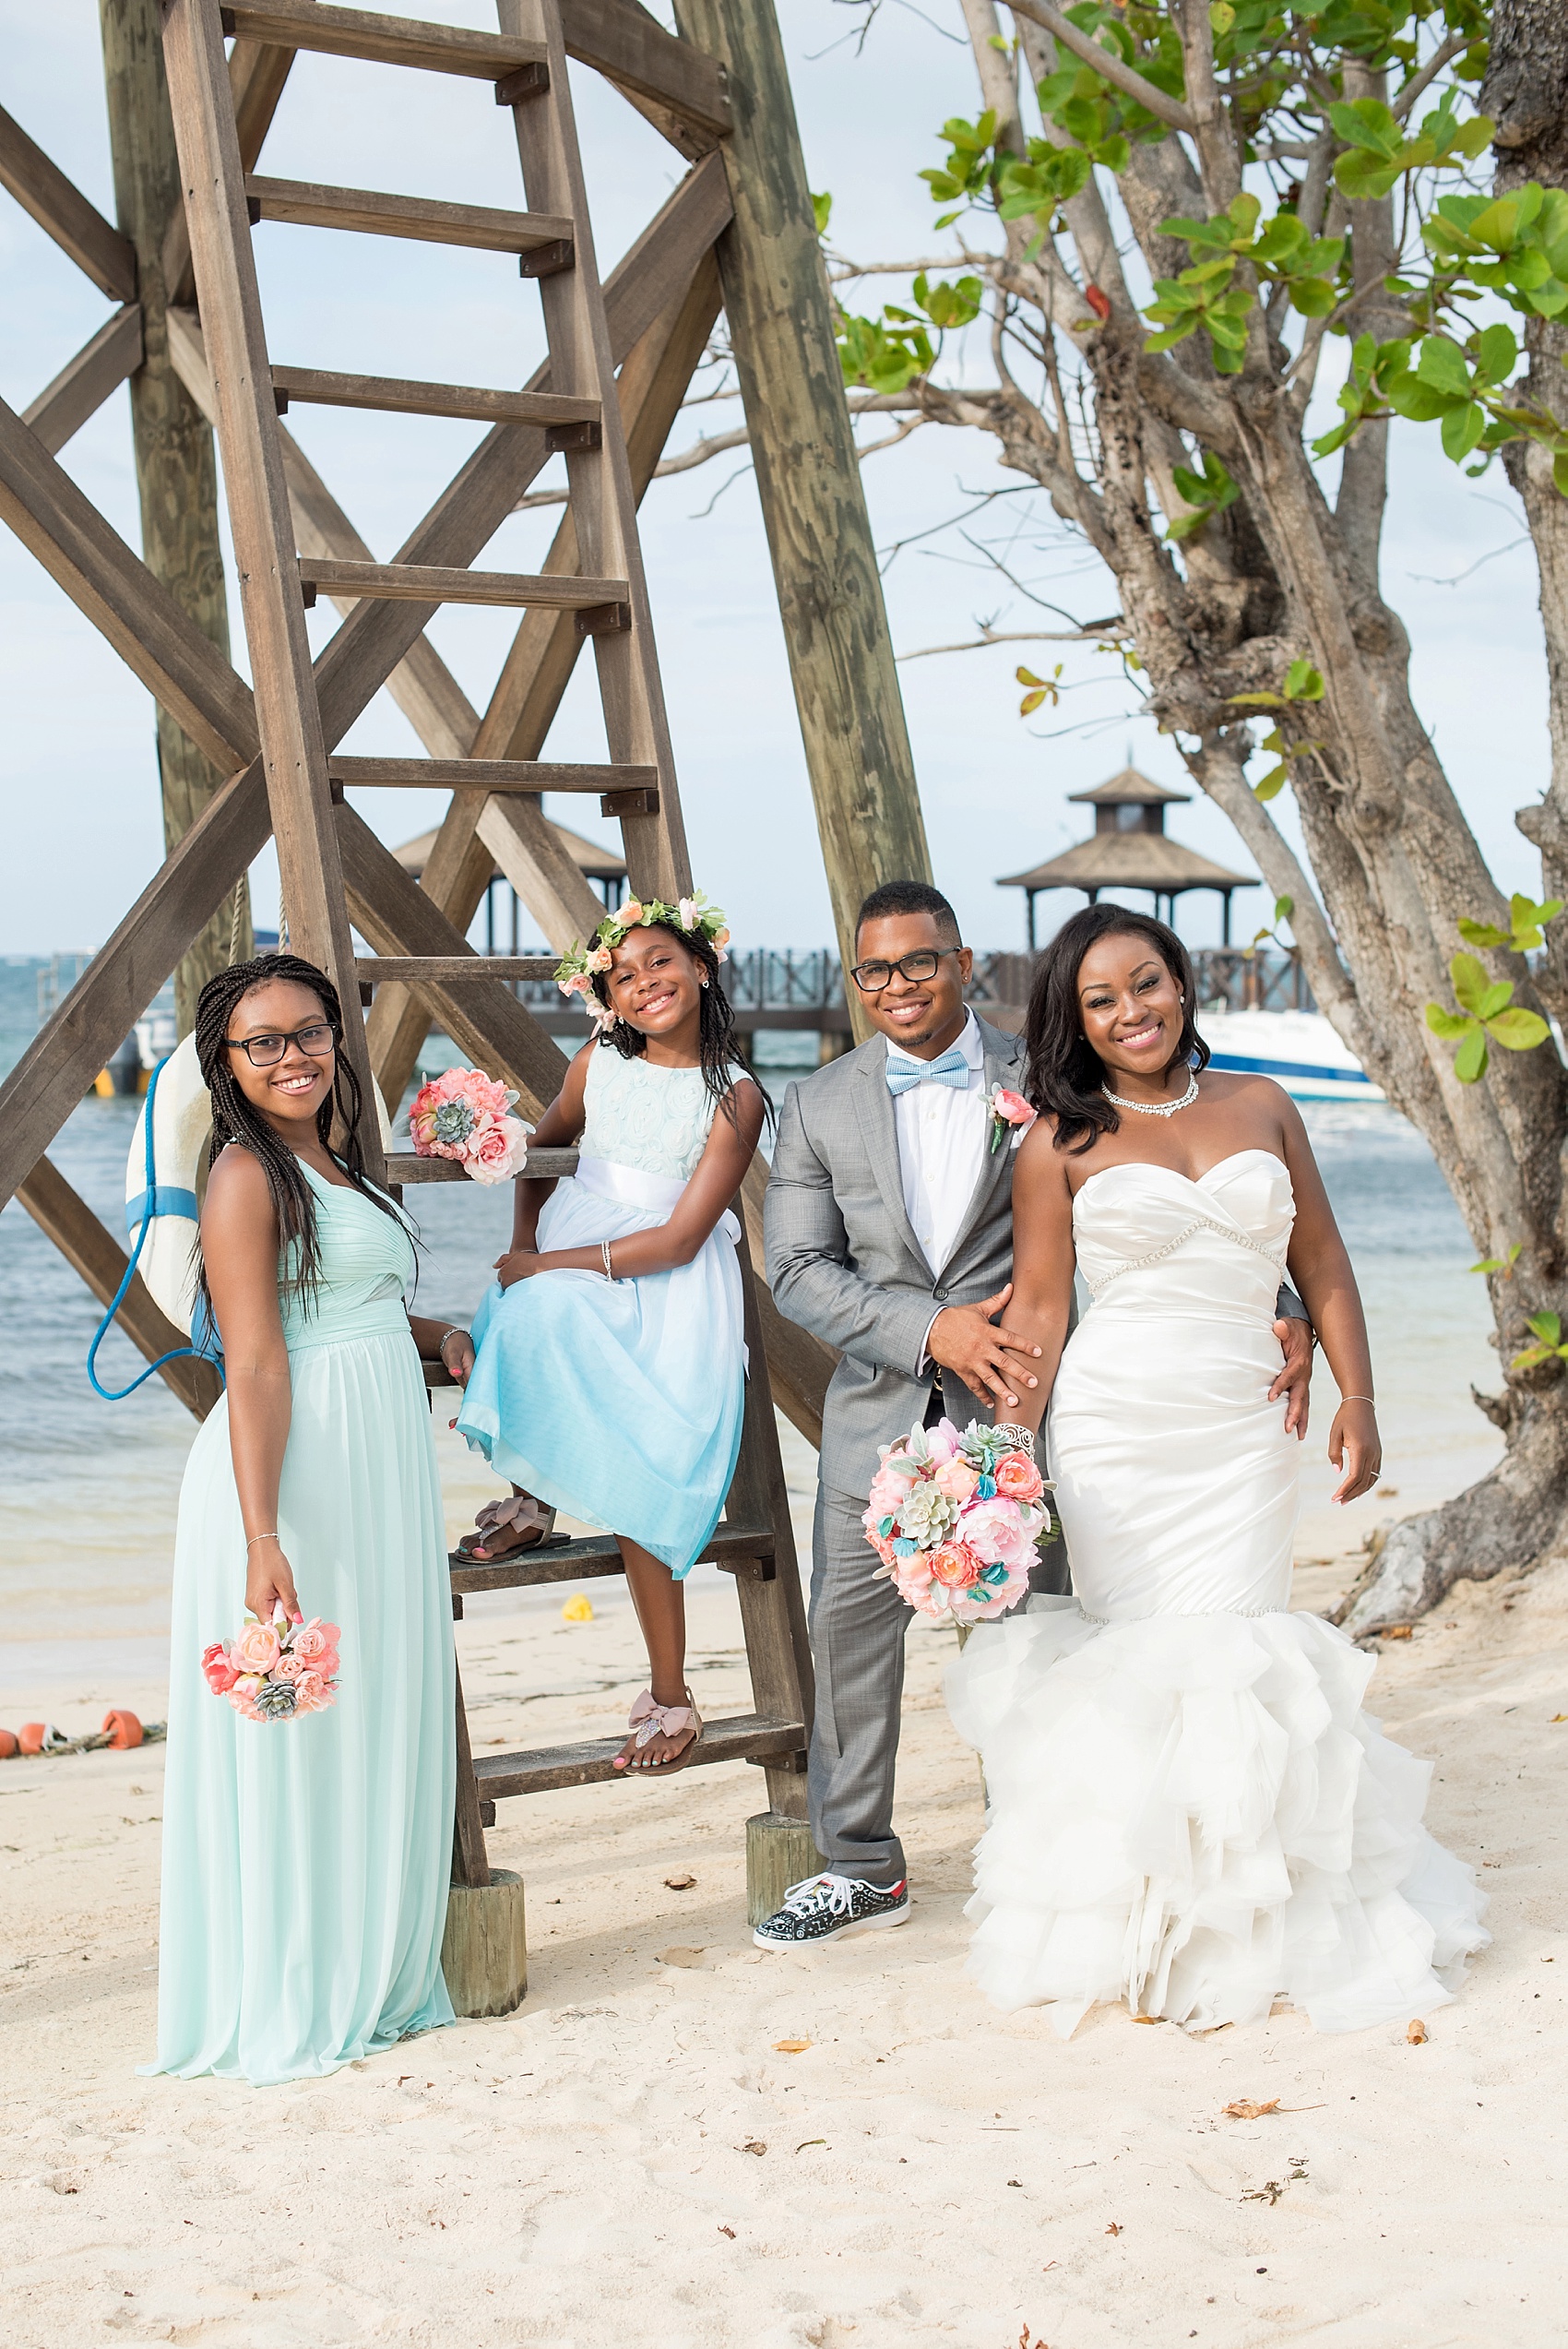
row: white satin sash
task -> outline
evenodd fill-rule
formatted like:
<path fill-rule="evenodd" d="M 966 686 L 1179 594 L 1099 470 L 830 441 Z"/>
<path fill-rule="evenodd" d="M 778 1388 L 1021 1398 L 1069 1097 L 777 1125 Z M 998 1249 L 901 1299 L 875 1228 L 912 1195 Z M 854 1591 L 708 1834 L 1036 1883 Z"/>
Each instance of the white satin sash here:
<path fill-rule="evenodd" d="M 607 1159 L 580 1156 L 575 1179 L 589 1193 L 613 1199 L 647 1213 L 668 1217 L 677 1206 L 687 1186 L 684 1180 L 650 1174 Z M 727 1209 L 714 1229 L 733 1244 L 739 1244 L 742 1230 L 734 1213 Z"/>

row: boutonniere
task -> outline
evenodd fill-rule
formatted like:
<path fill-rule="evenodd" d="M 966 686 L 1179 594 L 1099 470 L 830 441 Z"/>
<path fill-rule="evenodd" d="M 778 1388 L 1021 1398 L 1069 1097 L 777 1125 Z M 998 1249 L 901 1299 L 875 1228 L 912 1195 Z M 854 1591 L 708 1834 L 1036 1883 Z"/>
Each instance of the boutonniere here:
<path fill-rule="evenodd" d="M 997 1083 L 987 1098 L 987 1107 L 991 1121 L 990 1152 L 994 1156 L 1011 1129 L 1013 1149 L 1016 1150 L 1039 1114 L 1021 1095 Z"/>

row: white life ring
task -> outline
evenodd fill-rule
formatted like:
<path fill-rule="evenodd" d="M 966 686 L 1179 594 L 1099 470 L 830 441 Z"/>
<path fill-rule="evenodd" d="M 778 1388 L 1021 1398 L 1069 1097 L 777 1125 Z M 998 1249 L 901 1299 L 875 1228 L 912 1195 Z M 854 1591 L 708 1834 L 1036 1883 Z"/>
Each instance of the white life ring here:
<path fill-rule="evenodd" d="M 125 1222 L 132 1239 L 148 1221 L 137 1264 L 143 1282 L 164 1314 L 184 1334 L 191 1331 L 196 1298 L 197 1180 L 212 1126 L 211 1100 L 200 1073 L 194 1035 L 187 1035 L 159 1067 L 136 1127 L 127 1157 Z M 392 1131 L 379 1086 L 373 1088 L 383 1150 L 392 1149 Z M 153 1173 L 149 1198 L 148 1116 L 152 1115 L 151 1153 Z"/>

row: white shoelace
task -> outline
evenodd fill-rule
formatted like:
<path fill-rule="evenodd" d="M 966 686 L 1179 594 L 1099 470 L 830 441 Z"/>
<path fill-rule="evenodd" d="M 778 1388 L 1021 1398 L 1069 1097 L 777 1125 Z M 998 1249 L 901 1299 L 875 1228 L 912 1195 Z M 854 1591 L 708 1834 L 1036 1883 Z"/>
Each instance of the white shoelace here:
<path fill-rule="evenodd" d="M 848 1913 L 852 1905 L 854 1886 L 851 1880 L 829 1871 L 788 1888 L 782 1907 L 785 1914 L 802 1918 L 826 1912 L 836 1914 Z"/>

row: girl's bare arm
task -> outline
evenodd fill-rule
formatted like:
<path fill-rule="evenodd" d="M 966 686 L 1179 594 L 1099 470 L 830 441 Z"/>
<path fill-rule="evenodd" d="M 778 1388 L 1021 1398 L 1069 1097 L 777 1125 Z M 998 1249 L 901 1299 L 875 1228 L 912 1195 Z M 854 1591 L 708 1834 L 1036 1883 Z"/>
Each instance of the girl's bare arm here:
<path fill-rule="evenodd" d="M 721 1106 L 716 1115 L 707 1146 L 672 1213 L 663 1225 L 614 1241 L 611 1246 L 616 1278 L 656 1273 L 694 1260 L 738 1191 L 754 1154 L 765 1114 L 761 1092 L 750 1079 L 740 1079 L 731 1092 L 736 1114 L 733 1123 Z M 496 1267 L 502 1285 L 544 1271 L 568 1269 L 604 1272 L 603 1253 L 598 1246 L 536 1253 L 517 1247 Z"/>
<path fill-rule="evenodd" d="M 581 1048 L 570 1063 L 560 1092 L 542 1114 L 530 1139 L 530 1148 L 567 1148 L 576 1142 L 584 1127 L 586 1076 L 591 1054 L 599 1048 L 596 1041 Z M 514 1185 L 514 1217 L 511 1250 L 531 1252 L 535 1248 L 539 1216 L 555 1186 L 554 1178 L 529 1178 L 526 1174 Z"/>
<path fill-rule="evenodd" d="M 262 1619 L 270 1616 L 276 1600 L 297 1620 L 301 1612 L 290 1562 L 276 1537 L 280 1478 L 291 1413 L 291 1377 L 279 1296 L 279 1236 L 276 1217 L 262 1166 L 249 1151 L 232 1144 L 218 1160 L 208 1181 L 200 1221 L 202 1248 L 216 1323 L 223 1348 L 232 1459 L 247 1542 L 245 1606 Z"/>

